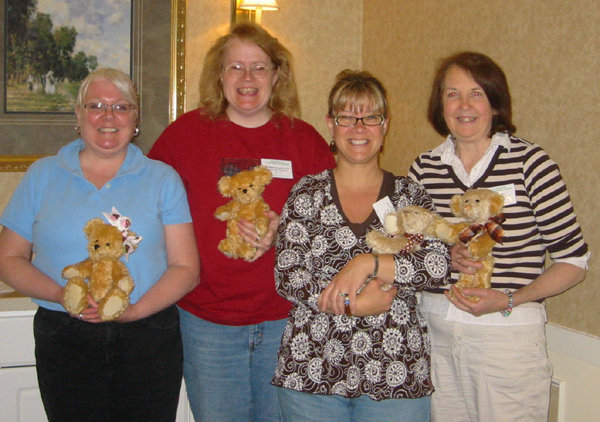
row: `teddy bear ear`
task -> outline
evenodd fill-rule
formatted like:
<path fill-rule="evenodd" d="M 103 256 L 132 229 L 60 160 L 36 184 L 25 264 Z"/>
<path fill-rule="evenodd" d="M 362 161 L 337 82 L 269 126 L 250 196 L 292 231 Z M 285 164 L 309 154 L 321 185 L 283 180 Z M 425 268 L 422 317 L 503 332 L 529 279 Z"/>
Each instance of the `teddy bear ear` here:
<path fill-rule="evenodd" d="M 84 229 L 83 230 L 87 237 L 88 236 L 94 232 L 100 227 L 104 225 L 103 221 L 99 218 L 96 217 L 88 221 L 84 227 Z"/>
<path fill-rule="evenodd" d="M 502 210 L 504 203 L 504 197 L 500 194 L 494 193 L 491 198 L 490 205 L 490 213 L 493 215 L 497 214 Z"/>
<path fill-rule="evenodd" d="M 461 212 L 460 211 L 461 201 L 462 196 L 460 195 L 455 195 L 451 197 L 450 207 L 451 211 L 456 215 Z"/>
<path fill-rule="evenodd" d="M 260 177 L 263 184 L 267 184 L 271 182 L 272 178 L 272 172 L 267 168 L 263 166 L 259 166 L 257 169 L 258 172 Z"/>
<path fill-rule="evenodd" d="M 231 197 L 231 177 L 229 176 L 224 176 L 219 179 L 218 184 L 217 186 L 220 193 L 225 197 Z"/>

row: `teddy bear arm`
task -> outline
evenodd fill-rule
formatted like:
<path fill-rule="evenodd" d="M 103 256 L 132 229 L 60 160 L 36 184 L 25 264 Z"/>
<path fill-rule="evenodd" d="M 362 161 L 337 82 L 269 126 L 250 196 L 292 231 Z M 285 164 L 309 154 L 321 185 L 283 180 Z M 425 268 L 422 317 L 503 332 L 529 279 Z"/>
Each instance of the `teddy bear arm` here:
<path fill-rule="evenodd" d="M 229 203 L 218 207 L 215 212 L 214 217 L 222 221 L 225 221 L 234 218 L 232 214 L 231 216 L 232 211 L 232 207 L 231 203 Z"/>
<path fill-rule="evenodd" d="M 384 254 L 393 254 L 397 253 L 405 247 L 408 241 L 405 237 L 389 237 L 379 231 L 375 230 L 367 233 L 366 238 L 366 242 L 368 246 L 372 248 L 375 253 Z"/>
<path fill-rule="evenodd" d="M 469 225 L 466 223 L 457 223 L 453 224 L 448 222 L 445 220 L 440 220 L 437 224 L 435 229 L 436 237 L 449 244 L 456 244 L 459 240 L 459 235 L 462 230 Z"/>
<path fill-rule="evenodd" d="M 93 266 L 93 262 L 89 258 L 76 264 L 70 265 L 64 268 L 62 273 L 62 277 L 66 279 L 70 279 L 74 277 L 80 277 L 86 279 L 90 277 L 92 270 Z"/>
<path fill-rule="evenodd" d="M 134 282 L 129 273 L 127 268 L 123 262 L 117 260 L 117 262 L 113 269 L 113 274 L 112 278 L 116 283 L 117 287 L 122 290 L 127 294 L 130 294 L 135 286 Z"/>

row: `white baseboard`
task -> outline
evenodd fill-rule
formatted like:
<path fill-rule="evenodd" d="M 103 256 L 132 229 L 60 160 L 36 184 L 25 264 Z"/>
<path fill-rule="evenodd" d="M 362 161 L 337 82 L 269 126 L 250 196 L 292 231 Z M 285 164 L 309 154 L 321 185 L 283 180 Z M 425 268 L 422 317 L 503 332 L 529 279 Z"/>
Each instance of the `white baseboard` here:
<path fill-rule="evenodd" d="M 559 353 L 584 362 L 600 367 L 600 338 L 549 323 L 546 326 L 547 346 L 548 350 L 554 352 Z"/>

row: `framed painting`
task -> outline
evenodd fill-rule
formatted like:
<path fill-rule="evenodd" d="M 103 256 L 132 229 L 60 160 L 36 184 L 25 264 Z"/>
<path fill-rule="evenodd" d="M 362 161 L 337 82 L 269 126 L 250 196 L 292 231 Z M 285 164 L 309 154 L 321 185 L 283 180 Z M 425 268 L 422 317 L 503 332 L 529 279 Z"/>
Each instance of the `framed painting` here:
<path fill-rule="evenodd" d="M 76 138 L 75 126 L 74 103 L 67 105 L 66 97 L 71 99 L 78 87 L 76 74 L 67 74 L 58 62 L 72 60 L 71 64 L 83 62 L 88 72 L 97 67 L 116 67 L 130 74 L 137 88 L 140 101 L 140 134 L 135 141 L 145 153 L 176 113 L 176 107 L 169 104 L 177 101 L 177 96 L 172 98 L 170 93 L 176 85 L 171 78 L 173 63 L 172 55 L 173 21 L 185 0 L 114 0 L 110 2 L 103 0 L 60 0 L 1 0 L 0 18 L 4 23 L 4 29 L 0 35 L 1 58 L 5 61 L 0 68 L 0 98 L 4 102 L 0 111 L 0 171 L 25 171 L 30 163 L 41 156 L 55 154 L 63 145 Z M 55 49 L 55 54 L 47 60 L 55 67 L 27 64 L 14 51 L 22 51 L 24 47 L 9 43 L 12 32 L 21 31 L 25 19 L 30 30 L 38 25 L 45 28 L 46 39 L 52 45 L 49 36 L 54 37 L 54 44 L 73 48 Z M 85 16 L 94 16 L 86 25 L 95 27 L 93 33 L 77 28 L 74 23 L 82 20 L 74 18 L 81 8 L 86 8 Z M 34 94 L 35 100 L 22 103 L 8 97 L 18 94 Z M 48 108 L 46 102 L 54 102 L 54 108 Z M 83 42 L 85 32 L 89 44 Z M 21 10 L 15 11 L 13 5 L 19 6 Z M 108 4 L 119 6 L 113 10 Z M 100 47 L 106 39 L 110 42 Z M 59 5 L 69 4 L 68 9 Z M 119 29 L 112 32 L 115 24 Z M 74 33 L 78 36 L 73 44 Z"/>

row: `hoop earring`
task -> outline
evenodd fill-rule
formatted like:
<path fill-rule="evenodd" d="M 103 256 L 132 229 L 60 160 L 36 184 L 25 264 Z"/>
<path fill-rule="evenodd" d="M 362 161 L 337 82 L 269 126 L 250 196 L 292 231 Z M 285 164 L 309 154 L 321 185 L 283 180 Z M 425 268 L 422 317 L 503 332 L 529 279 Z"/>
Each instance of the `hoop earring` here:
<path fill-rule="evenodd" d="M 134 131 L 133 137 L 137 137 L 140 131 L 138 127 L 136 127 Z"/>
<path fill-rule="evenodd" d="M 329 144 L 329 148 L 333 155 L 337 153 L 337 147 L 335 143 L 334 139 L 332 139 Z"/>

